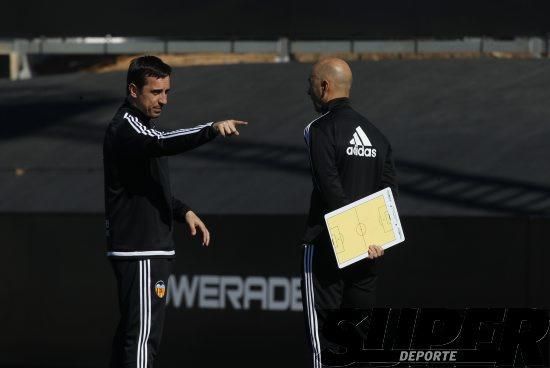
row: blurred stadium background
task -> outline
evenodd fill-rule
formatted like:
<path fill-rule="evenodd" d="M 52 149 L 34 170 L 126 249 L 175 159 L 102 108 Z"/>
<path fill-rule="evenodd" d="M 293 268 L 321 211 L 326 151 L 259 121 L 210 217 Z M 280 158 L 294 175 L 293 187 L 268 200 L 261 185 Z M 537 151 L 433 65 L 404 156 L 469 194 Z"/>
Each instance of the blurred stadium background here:
<path fill-rule="evenodd" d="M 330 54 L 349 60 L 354 73 L 353 104 L 388 136 L 394 148 L 400 188 L 399 207 L 408 241 L 389 250 L 384 258 L 378 293 L 379 307 L 549 307 L 550 215 L 550 108 L 548 91 L 550 84 L 548 3 L 539 1 L 386 1 L 382 2 L 324 1 L 167 1 L 156 4 L 144 1 L 92 2 L 57 1 L 15 1 L 4 4 L 0 26 L 0 214 L 2 289 L 0 300 L 0 367 L 106 367 L 118 312 L 114 277 L 104 253 L 102 143 L 104 129 L 124 97 L 125 71 L 132 55 L 156 54 L 175 67 L 170 103 L 159 124 L 167 129 L 230 117 L 240 118 L 251 122 L 239 139 L 229 144 L 221 140 L 171 159 L 172 188 L 204 217 L 214 236 L 211 249 L 204 249 L 180 227 L 175 235 L 178 246 L 177 268 L 169 284 L 169 306 L 159 366 L 216 367 L 226 364 L 247 367 L 302 367 L 306 352 L 298 282 L 300 268 L 299 240 L 305 223 L 311 184 L 302 130 L 315 116 L 305 89 L 311 63 Z M 226 299 L 226 290 L 242 290 L 238 301 Z"/>

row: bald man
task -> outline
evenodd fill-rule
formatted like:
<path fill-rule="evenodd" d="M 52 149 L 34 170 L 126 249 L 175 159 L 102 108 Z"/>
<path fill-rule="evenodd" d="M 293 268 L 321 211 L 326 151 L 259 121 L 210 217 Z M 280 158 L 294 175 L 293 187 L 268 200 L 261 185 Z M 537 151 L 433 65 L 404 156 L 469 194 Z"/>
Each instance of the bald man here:
<path fill-rule="evenodd" d="M 313 367 L 321 367 L 321 359 L 324 364 L 330 364 L 340 349 L 323 330 L 328 311 L 344 308 L 370 308 L 374 307 L 377 275 L 376 268 L 377 259 L 384 254 L 384 250 L 376 244 L 369 245 L 369 257 L 342 269 L 338 268 L 324 220 L 325 214 L 389 186 L 396 197 L 397 189 L 391 146 L 386 137 L 370 122 L 351 107 L 349 98 L 352 81 L 352 73 L 348 64 L 339 58 L 324 59 L 313 66 L 309 79 L 308 93 L 316 111 L 322 115 L 311 122 L 304 130 L 304 136 L 309 152 L 313 184 L 308 222 L 303 240 L 304 248 L 302 287 L 304 309 L 313 356 Z"/>

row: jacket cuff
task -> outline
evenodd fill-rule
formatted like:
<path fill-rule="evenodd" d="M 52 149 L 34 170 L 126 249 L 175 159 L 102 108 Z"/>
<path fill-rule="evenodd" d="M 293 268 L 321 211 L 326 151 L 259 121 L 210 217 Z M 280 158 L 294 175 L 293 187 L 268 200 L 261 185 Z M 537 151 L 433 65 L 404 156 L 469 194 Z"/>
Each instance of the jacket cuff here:
<path fill-rule="evenodd" d="M 183 206 L 177 209 L 177 211 L 174 211 L 174 215 L 173 217 L 176 222 L 186 223 L 185 222 L 185 216 L 188 211 L 192 211 L 192 209 L 186 205 L 184 204 Z"/>
<path fill-rule="evenodd" d="M 219 134 L 215 128 L 214 129 L 213 124 L 216 122 L 210 122 L 206 124 L 209 125 L 210 132 L 211 136 L 215 137 Z"/>

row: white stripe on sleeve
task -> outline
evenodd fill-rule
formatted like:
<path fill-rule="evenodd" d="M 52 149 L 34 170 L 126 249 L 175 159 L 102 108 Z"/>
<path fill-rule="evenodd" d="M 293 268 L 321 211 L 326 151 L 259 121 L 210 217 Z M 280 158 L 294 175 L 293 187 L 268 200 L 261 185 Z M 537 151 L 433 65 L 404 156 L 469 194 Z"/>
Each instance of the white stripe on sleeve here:
<path fill-rule="evenodd" d="M 185 128 L 172 131 L 168 131 L 164 132 L 153 129 L 149 129 L 140 122 L 138 118 L 126 112 L 123 118 L 127 120 L 135 131 L 140 134 L 158 138 L 159 139 L 167 139 L 176 137 L 184 135 L 195 134 L 199 132 L 203 129 L 211 126 L 215 122 L 210 122 L 205 124 L 201 124 L 197 126 L 190 128 Z"/>

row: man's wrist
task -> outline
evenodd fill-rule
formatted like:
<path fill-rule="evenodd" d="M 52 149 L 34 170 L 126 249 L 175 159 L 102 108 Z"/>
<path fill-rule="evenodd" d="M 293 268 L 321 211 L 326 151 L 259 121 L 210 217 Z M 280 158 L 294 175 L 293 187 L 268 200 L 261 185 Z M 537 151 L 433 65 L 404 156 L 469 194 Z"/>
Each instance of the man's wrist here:
<path fill-rule="evenodd" d="M 214 121 L 212 124 L 211 122 L 210 128 L 214 135 L 218 135 L 219 133 L 219 131 L 217 127 L 215 127 L 216 123 Z"/>
<path fill-rule="evenodd" d="M 187 216 L 189 212 L 191 212 L 193 211 L 189 208 L 186 208 L 179 210 L 177 215 L 174 218 L 175 221 L 185 223 L 187 220 Z"/>

